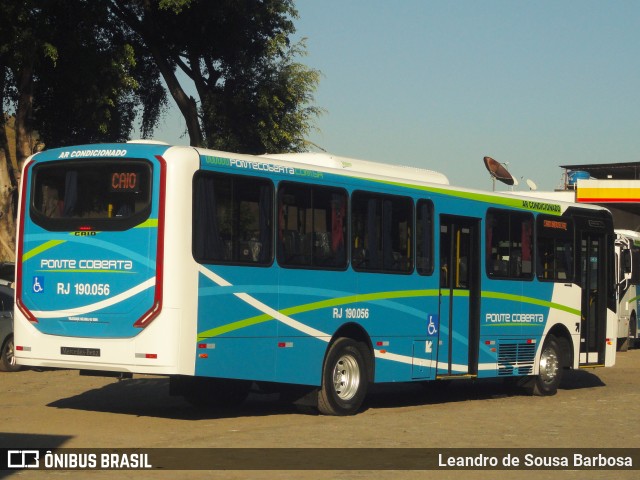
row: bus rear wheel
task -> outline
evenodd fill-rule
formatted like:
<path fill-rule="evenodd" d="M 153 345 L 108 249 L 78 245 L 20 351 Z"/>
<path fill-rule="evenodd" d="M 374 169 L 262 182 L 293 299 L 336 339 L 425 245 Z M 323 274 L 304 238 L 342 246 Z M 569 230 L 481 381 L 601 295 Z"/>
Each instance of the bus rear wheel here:
<path fill-rule="evenodd" d="M 339 338 L 329 349 L 323 367 L 321 388 L 318 394 L 318 409 L 322 414 L 343 416 L 355 414 L 359 410 L 366 395 L 368 386 L 367 359 L 369 355 L 367 347 L 363 343 L 355 341 L 349 338 Z"/>
<path fill-rule="evenodd" d="M 563 353 L 558 340 L 555 336 L 550 334 L 545 340 L 540 357 L 539 368 L 539 374 L 532 379 L 531 388 L 532 394 L 538 396 L 548 396 L 555 395 L 562 378 L 563 368 Z"/>

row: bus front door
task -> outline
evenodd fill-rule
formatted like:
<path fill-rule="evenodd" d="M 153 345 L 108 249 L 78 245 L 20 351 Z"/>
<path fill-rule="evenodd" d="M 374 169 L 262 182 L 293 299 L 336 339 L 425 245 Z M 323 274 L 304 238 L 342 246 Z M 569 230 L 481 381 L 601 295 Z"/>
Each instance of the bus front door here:
<path fill-rule="evenodd" d="M 480 291 L 479 242 L 479 220 L 467 217 L 441 215 L 440 220 L 440 324 L 438 342 L 437 373 L 438 377 L 459 376 L 477 375 L 478 355 Z"/>
<path fill-rule="evenodd" d="M 605 246 L 606 238 L 604 234 L 593 231 L 583 230 L 580 235 L 580 285 L 582 289 L 582 315 L 580 329 L 580 365 L 590 365 L 603 364 L 606 342 L 607 297 L 606 250 Z"/>

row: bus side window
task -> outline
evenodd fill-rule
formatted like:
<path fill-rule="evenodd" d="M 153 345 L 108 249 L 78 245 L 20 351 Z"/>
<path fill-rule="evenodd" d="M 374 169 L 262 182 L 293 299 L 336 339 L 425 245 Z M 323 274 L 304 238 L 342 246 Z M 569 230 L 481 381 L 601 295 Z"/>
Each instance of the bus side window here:
<path fill-rule="evenodd" d="M 528 213 L 490 208 L 487 213 L 486 222 L 486 267 L 488 276 L 497 279 L 530 279 L 533 275 L 532 261 L 533 257 L 533 216 Z"/>
<path fill-rule="evenodd" d="M 346 232 L 346 223 L 344 218 L 346 214 L 347 192 L 342 189 L 284 181 L 279 184 L 278 193 L 278 246 L 277 255 L 279 264 L 286 267 L 321 268 L 345 268 L 347 264 L 346 249 L 344 243 Z"/>
<path fill-rule="evenodd" d="M 352 194 L 352 250 L 351 255 L 354 269 L 366 271 L 392 273 L 410 273 L 413 269 L 412 233 L 413 229 L 413 201 L 408 197 L 378 194 L 367 192 L 357 191 Z"/>
<path fill-rule="evenodd" d="M 195 260 L 202 263 L 229 263 L 251 265 L 269 265 L 272 260 L 272 221 L 273 187 L 270 181 L 264 179 L 235 175 L 221 174 L 210 172 L 201 172 L 196 175 L 194 182 L 193 208 L 194 216 L 193 253 Z"/>
<path fill-rule="evenodd" d="M 434 235 L 433 230 L 433 203 L 429 200 L 420 199 L 417 204 L 416 227 L 416 239 L 415 243 L 416 253 L 416 264 L 419 275 L 431 275 L 433 272 L 433 239 Z"/>
<path fill-rule="evenodd" d="M 537 219 L 537 275 L 540 280 L 562 282 L 572 281 L 574 276 L 573 224 L 571 220 L 543 215 L 539 215 Z"/>

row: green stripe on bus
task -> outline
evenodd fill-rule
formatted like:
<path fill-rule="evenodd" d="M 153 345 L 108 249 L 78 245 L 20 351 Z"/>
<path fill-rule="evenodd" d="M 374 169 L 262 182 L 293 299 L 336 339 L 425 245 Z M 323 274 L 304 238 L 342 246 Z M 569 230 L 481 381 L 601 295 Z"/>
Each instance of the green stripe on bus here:
<path fill-rule="evenodd" d="M 537 327 L 542 324 L 521 323 L 510 322 L 510 323 L 488 324 L 483 325 L 486 327 Z"/>
<path fill-rule="evenodd" d="M 151 219 L 148 219 L 144 222 L 140 224 L 133 228 L 157 228 L 158 226 L 158 219 L 154 219 L 150 218 Z"/>
<path fill-rule="evenodd" d="M 639 298 L 640 300 L 640 295 L 635 297 L 634 297 L 627 302 L 627 303 L 631 303 L 636 302 Z"/>
<path fill-rule="evenodd" d="M 66 242 L 66 240 L 51 240 L 23 254 L 22 261 L 25 262 L 37 255 L 47 250 Z M 158 224 L 158 219 L 149 219 L 144 222 L 136 226 L 135 228 L 157 228 Z M 69 233 L 73 234 L 74 232 Z"/>
<path fill-rule="evenodd" d="M 435 289 L 429 290 L 418 290 L 396 291 L 379 292 L 359 295 L 352 295 L 340 298 L 319 301 L 287 308 L 279 311 L 279 313 L 288 316 L 337 306 L 351 303 L 372 301 L 423 296 L 434 296 L 438 295 L 439 290 Z M 198 341 L 217 336 L 225 333 L 272 320 L 272 316 L 266 314 L 262 314 L 257 316 L 245 319 L 225 325 L 203 332 L 198 335 Z"/>
<path fill-rule="evenodd" d="M 340 298 L 320 301 L 286 308 L 278 312 L 284 315 L 289 316 L 351 303 L 364 302 L 402 298 L 439 296 L 441 290 L 437 289 L 422 290 L 388 291 L 357 295 L 352 295 Z M 535 298 L 497 292 L 486 291 L 481 293 L 482 298 L 487 298 L 531 304 L 567 312 L 579 316 L 581 315 L 580 311 L 561 304 L 541 300 Z M 199 333 L 197 337 L 198 341 L 222 335 L 226 333 L 273 320 L 272 315 L 262 314 L 224 325 Z M 468 297 L 470 293 L 466 290 L 453 290 L 453 297 Z M 443 296 L 449 297 L 449 291 L 444 291 Z"/>
<path fill-rule="evenodd" d="M 119 274 L 133 274 L 139 272 L 127 271 L 123 271 L 100 269 L 48 269 L 46 270 L 36 270 L 36 272 L 61 273 L 96 273 Z"/>
<path fill-rule="evenodd" d="M 581 316 L 581 311 L 561 304 L 542 300 L 536 298 L 504 293 L 486 291 L 488 292 L 482 292 L 482 298 L 488 298 L 527 303 L 545 307 L 566 312 L 574 315 Z"/>
<path fill-rule="evenodd" d="M 22 262 L 26 262 L 31 258 L 43 252 L 56 246 L 66 242 L 66 240 L 51 240 L 33 249 L 28 252 L 24 253 L 22 257 Z"/>
<path fill-rule="evenodd" d="M 490 194 L 451 190 L 435 187 L 423 186 L 400 182 L 387 181 L 375 179 L 362 178 L 362 179 L 379 183 L 428 192 L 453 197 L 487 203 L 497 206 L 503 206 L 552 215 L 562 215 L 562 209 L 560 205 L 551 201 L 543 201 L 536 199 L 507 198 Z"/>

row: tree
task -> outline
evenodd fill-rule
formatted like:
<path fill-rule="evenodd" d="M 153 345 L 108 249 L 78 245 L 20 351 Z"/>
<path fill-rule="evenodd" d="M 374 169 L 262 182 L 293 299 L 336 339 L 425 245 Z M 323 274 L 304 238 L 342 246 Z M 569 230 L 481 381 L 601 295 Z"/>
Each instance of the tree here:
<path fill-rule="evenodd" d="M 0 134 L 0 185 L 8 186 L 0 189 L 0 260 L 13 258 L 15 230 L 15 203 L 20 171 L 25 160 L 34 150 L 36 132 L 48 147 L 105 141 L 123 141 L 128 139 L 137 113 L 142 117 L 142 132 L 150 134 L 166 102 L 166 94 L 160 81 L 159 74 L 148 55 L 134 55 L 135 50 L 142 50 L 128 30 L 119 24 L 110 24 L 106 3 L 87 0 L 27 0 L 23 2 L 0 2 L 0 12 L 4 25 L 0 31 L 0 103 L 3 111 L 13 112 L 15 121 L 15 152 L 10 151 L 4 128 L 6 117 L 2 115 Z M 11 160 L 12 152 L 15 159 L 15 168 Z"/>
<path fill-rule="evenodd" d="M 13 165 L 7 134 L 7 121 L 9 117 L 4 112 L 4 107 L 11 103 L 16 105 L 16 115 L 13 119 L 14 129 L 15 158 L 23 162 L 28 154 L 29 144 L 28 118 L 31 111 L 32 100 L 30 87 L 32 80 L 33 65 L 35 61 L 33 52 L 37 44 L 32 41 L 33 33 L 30 26 L 29 10 L 30 2 L 1 2 L 0 7 L 0 18 L 4 19 L 0 33 L 0 105 L 2 109 L 0 119 L 0 260 L 12 260 L 15 247 L 15 213 L 14 209 L 16 188 L 19 182 L 19 169 Z"/>
<path fill-rule="evenodd" d="M 56 49 L 55 61 L 43 63 L 38 72 L 38 77 L 47 81 L 36 81 L 34 89 L 35 98 L 34 119 L 40 136 L 45 144 L 59 146 L 83 143 L 120 142 L 128 140 L 138 113 L 142 113 L 142 132 L 150 135 L 166 103 L 166 94 L 159 78 L 159 73 L 148 55 L 135 53 L 143 50 L 123 24 L 110 22 L 107 6 L 104 2 L 74 0 L 76 1 L 55 1 L 55 11 L 48 14 L 52 22 L 47 39 Z"/>
<path fill-rule="evenodd" d="M 128 139 L 136 118 L 140 118 L 142 138 L 150 137 L 166 106 L 168 91 L 176 101 L 186 121 L 191 144 L 248 153 L 298 151 L 306 149 L 305 136 L 312 127 L 312 120 L 322 111 L 311 104 L 320 73 L 295 62 L 296 57 L 305 54 L 304 43 L 291 45 L 289 38 L 294 32 L 293 20 L 298 15 L 291 0 L 25 0 L 0 2 L 0 103 L 3 113 L 0 117 L 0 260 L 13 258 L 16 212 L 14 208 L 20 171 L 26 158 L 34 152 L 36 132 L 47 148 L 84 143 L 122 141 Z M 5 132 L 5 112 L 11 113 L 15 124 L 15 153 L 11 151 Z M 193 83 L 197 99 L 188 95 L 176 72 L 183 72 Z"/>
<path fill-rule="evenodd" d="M 312 105 L 314 91 L 319 80 L 319 72 L 295 62 L 295 58 L 305 53 L 304 44 L 291 45 L 289 38 L 295 31 L 293 19 L 298 16 L 291 0 L 163 0 L 156 2 L 145 0 L 110 0 L 112 12 L 138 34 L 141 42 L 151 54 L 186 122 L 190 144 L 254 154 L 270 151 L 300 151 L 306 149 L 305 138 L 312 127 L 312 121 L 322 110 Z M 183 72 L 193 83 L 198 99 L 188 96 L 176 74 L 177 70 Z"/>

